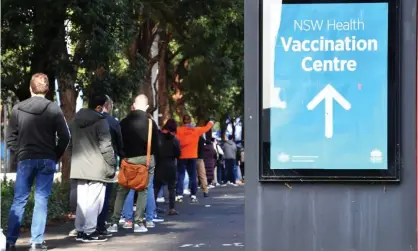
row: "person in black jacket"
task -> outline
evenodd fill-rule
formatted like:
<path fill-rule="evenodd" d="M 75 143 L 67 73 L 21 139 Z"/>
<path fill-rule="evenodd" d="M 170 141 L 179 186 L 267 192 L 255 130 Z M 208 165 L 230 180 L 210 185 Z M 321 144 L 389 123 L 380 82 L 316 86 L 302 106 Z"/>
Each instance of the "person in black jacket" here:
<path fill-rule="evenodd" d="M 123 152 L 121 158 L 125 158 L 127 162 L 134 164 L 145 164 L 146 160 L 148 137 L 148 128 L 150 117 L 146 112 L 149 106 L 147 97 L 141 94 L 135 98 L 135 101 L 133 105 L 135 110 L 131 111 L 126 118 L 120 122 L 123 145 Z M 114 233 L 118 232 L 118 225 L 121 215 L 122 209 L 125 199 L 129 193 L 130 189 L 120 186 L 118 186 L 113 215 L 111 218 L 111 225 L 108 229 L 109 232 Z M 143 220 L 147 198 L 147 189 L 137 192 L 137 198 L 134 227 L 134 232 L 148 232 Z M 149 168 L 149 179 L 151 184 L 153 179 L 154 169 L 159 150 L 159 131 L 156 123 L 151 118 L 152 126 L 151 157 Z"/>
<path fill-rule="evenodd" d="M 32 245 L 31 250 L 47 250 L 43 238 L 47 216 L 47 211 L 48 199 L 51 192 L 56 165 L 64 153 L 70 141 L 70 133 L 64 116 L 57 104 L 45 98 L 45 94 L 49 91 L 49 84 L 48 77 L 42 73 L 37 73 L 32 76 L 30 83 L 30 90 L 32 97 L 19 103 L 13 107 L 6 134 L 6 141 L 7 145 L 17 156 L 18 164 L 13 203 L 12 203 L 8 220 L 7 249 L 11 250 L 15 249 L 15 243 L 19 236 L 21 222 L 31 189 L 32 184 L 35 182 L 35 203 L 32 222 L 31 233 L 32 236 L 31 241 Z"/>
<path fill-rule="evenodd" d="M 178 214 L 175 208 L 176 185 L 177 175 L 177 160 L 180 155 L 180 145 L 178 140 L 175 136 L 177 129 L 177 124 L 175 120 L 169 119 L 163 127 L 160 136 L 159 154 L 159 158 L 158 163 L 155 170 L 155 175 L 154 186 L 155 198 L 157 198 L 158 192 L 164 184 L 168 184 L 169 198 L 169 215 L 176 215 Z"/>

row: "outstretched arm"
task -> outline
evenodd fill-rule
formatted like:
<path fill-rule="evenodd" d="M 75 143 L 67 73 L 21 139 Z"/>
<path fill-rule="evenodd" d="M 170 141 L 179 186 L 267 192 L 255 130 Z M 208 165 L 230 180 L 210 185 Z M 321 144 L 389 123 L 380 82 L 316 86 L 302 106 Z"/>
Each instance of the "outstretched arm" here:
<path fill-rule="evenodd" d="M 213 121 L 209 121 L 204 127 L 195 127 L 195 131 L 199 136 L 202 135 L 207 132 L 213 127 L 214 123 Z"/>

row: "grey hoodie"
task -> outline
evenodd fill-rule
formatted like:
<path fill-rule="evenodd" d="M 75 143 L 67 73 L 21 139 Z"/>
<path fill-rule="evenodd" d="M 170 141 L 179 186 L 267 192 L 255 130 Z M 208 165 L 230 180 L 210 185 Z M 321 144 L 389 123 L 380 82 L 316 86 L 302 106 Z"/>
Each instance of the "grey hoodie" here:
<path fill-rule="evenodd" d="M 237 149 L 236 143 L 231 140 L 227 140 L 223 145 L 224 157 L 224 159 L 236 159 Z"/>
<path fill-rule="evenodd" d="M 73 121 L 70 125 L 70 129 L 72 136 L 70 143 L 69 150 L 71 153 L 71 170 L 70 179 L 76 179 L 94 181 L 109 183 L 113 182 L 115 174 L 115 157 L 112 145 L 111 135 L 108 123 L 103 115 L 91 109 L 81 109 L 76 115 Z"/>

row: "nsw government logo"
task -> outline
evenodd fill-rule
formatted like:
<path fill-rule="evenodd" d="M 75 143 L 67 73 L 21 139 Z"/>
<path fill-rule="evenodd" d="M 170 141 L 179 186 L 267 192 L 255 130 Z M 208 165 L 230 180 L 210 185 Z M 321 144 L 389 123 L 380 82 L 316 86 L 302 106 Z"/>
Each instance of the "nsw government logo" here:
<path fill-rule="evenodd" d="M 371 151 L 370 156 L 370 161 L 373 163 L 382 163 L 383 158 L 382 154 L 383 155 L 381 151 L 377 149 L 375 149 Z"/>

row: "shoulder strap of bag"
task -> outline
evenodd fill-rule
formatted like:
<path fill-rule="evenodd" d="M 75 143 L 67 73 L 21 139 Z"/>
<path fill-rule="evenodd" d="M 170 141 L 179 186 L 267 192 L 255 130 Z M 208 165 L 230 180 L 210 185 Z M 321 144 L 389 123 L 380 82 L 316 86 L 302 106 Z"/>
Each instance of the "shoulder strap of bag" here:
<path fill-rule="evenodd" d="M 152 120 L 150 119 L 148 119 L 148 126 L 149 124 L 148 129 L 148 134 L 147 149 L 146 162 L 146 166 L 149 167 L 150 163 L 151 149 L 152 133 Z"/>

